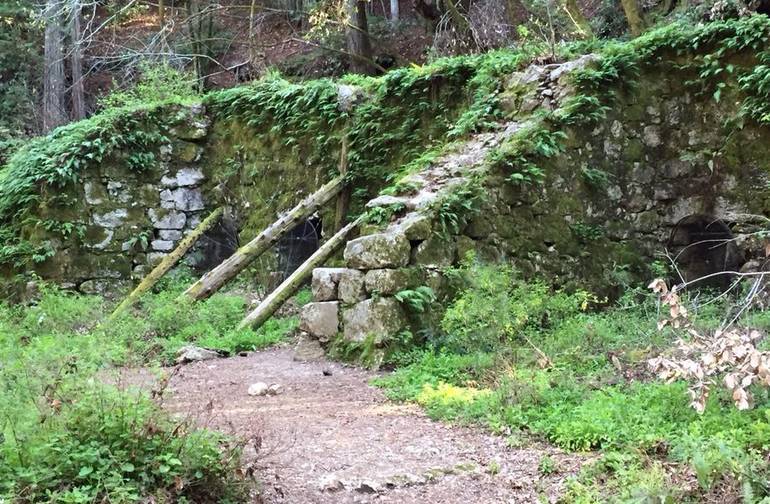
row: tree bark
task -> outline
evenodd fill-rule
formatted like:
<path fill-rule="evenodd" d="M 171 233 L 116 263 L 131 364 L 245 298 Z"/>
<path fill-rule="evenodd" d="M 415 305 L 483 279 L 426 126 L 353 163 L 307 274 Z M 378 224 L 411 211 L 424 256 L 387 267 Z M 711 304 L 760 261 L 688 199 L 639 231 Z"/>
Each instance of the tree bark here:
<path fill-rule="evenodd" d="M 323 264 L 345 241 L 347 237 L 363 220 L 363 215 L 339 231 L 325 243 L 304 263 L 296 270 L 279 286 L 261 302 L 259 306 L 246 316 L 238 326 L 238 330 L 250 327 L 257 328 L 267 321 L 278 308 L 302 286 L 312 273 L 313 269 Z"/>
<path fill-rule="evenodd" d="M 234 254 L 212 270 L 204 275 L 184 292 L 181 297 L 186 297 L 197 301 L 208 297 L 233 278 L 263 253 L 276 243 L 283 235 L 312 214 L 339 193 L 344 186 L 344 177 L 337 177 L 300 203 L 289 212 L 280 218 L 247 244 L 237 250 Z"/>
<path fill-rule="evenodd" d="M 63 16 L 62 7 L 58 0 L 47 0 L 44 15 L 45 23 L 44 46 L 43 109 L 43 130 L 47 132 L 67 122 L 67 117 L 64 106 L 65 84 L 63 52 Z"/>
<path fill-rule="evenodd" d="M 371 75 L 375 73 L 375 67 L 373 64 L 373 53 L 368 31 L 368 21 L 366 11 L 366 1 L 360 0 L 346 0 L 346 6 L 348 18 L 347 37 L 347 47 L 350 58 L 350 72 Z"/>
<path fill-rule="evenodd" d="M 392 23 L 398 23 L 400 16 L 400 11 L 399 0 L 390 0 L 390 10 L 391 18 L 390 18 Z"/>
<path fill-rule="evenodd" d="M 637 0 L 621 0 L 621 2 L 632 36 L 637 37 L 644 31 L 645 27 L 644 19 L 639 5 Z"/>
<path fill-rule="evenodd" d="M 86 113 L 83 78 L 81 43 L 81 28 L 80 21 L 81 5 L 80 0 L 72 0 L 71 5 L 71 40 L 72 48 L 70 54 L 70 60 L 72 79 L 71 91 L 72 105 L 72 116 L 73 120 L 78 120 L 86 118 Z"/>
<path fill-rule="evenodd" d="M 175 250 L 166 256 L 139 284 L 117 308 L 113 312 L 110 317 L 110 321 L 118 315 L 127 308 L 134 304 L 141 296 L 155 285 L 172 267 L 178 263 L 203 234 L 214 226 L 220 218 L 224 211 L 224 207 L 220 207 L 215 210 L 192 231 L 185 238 L 180 241 Z"/>

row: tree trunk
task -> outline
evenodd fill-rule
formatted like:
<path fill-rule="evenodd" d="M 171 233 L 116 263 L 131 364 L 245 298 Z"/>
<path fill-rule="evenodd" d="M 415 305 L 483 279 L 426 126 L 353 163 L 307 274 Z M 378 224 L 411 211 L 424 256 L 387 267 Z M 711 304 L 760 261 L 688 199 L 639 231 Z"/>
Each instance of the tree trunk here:
<path fill-rule="evenodd" d="M 350 59 L 350 72 L 371 75 L 375 73 L 375 66 L 373 65 L 372 48 L 368 30 L 368 21 L 366 11 L 366 2 L 362 0 L 346 0 L 346 4 L 348 17 L 347 38 L 347 47 Z"/>
<path fill-rule="evenodd" d="M 80 0 L 72 0 L 71 5 L 71 39 L 72 49 L 70 53 L 70 60 L 72 79 L 71 91 L 72 103 L 72 116 L 73 120 L 80 120 L 85 118 L 86 114 L 83 79 L 81 43 L 81 30 L 80 19 L 81 7 Z"/>
<path fill-rule="evenodd" d="M 181 297 L 187 297 L 193 300 L 199 300 L 207 298 L 239 273 L 258 257 L 277 242 L 283 235 L 308 217 L 339 193 L 344 185 L 344 177 L 337 177 L 307 198 L 245 245 L 237 250 L 234 254 L 212 270 L 204 275 L 195 283 L 186 290 Z"/>
<path fill-rule="evenodd" d="M 645 22 L 639 5 L 637 0 L 620 0 L 625 13 L 631 34 L 635 37 L 641 35 L 645 28 Z"/>
<path fill-rule="evenodd" d="M 576 0 L 564 0 L 563 6 L 565 11 L 577 29 L 581 38 L 593 38 L 593 32 L 589 22 L 580 9 Z"/>
<path fill-rule="evenodd" d="M 390 6 L 391 22 L 396 23 L 398 22 L 400 17 L 399 7 L 399 0 L 390 0 Z"/>
<path fill-rule="evenodd" d="M 279 286 L 261 302 L 259 306 L 246 316 L 238 326 L 238 330 L 250 327 L 257 328 L 267 321 L 278 308 L 302 286 L 312 273 L 313 269 L 322 265 L 345 241 L 347 237 L 363 220 L 363 215 L 339 231 L 325 243 L 304 263 L 296 270 Z"/>
<path fill-rule="evenodd" d="M 191 232 L 183 239 L 179 243 L 174 251 L 167 255 L 139 284 L 119 306 L 114 311 L 110 317 L 110 321 L 127 308 L 134 304 L 142 295 L 150 289 L 177 263 L 182 259 L 187 252 L 197 241 L 203 234 L 214 226 L 222 215 L 224 211 L 224 207 L 220 207 L 215 210 Z"/>
<path fill-rule="evenodd" d="M 47 132 L 63 124 L 68 120 L 64 107 L 65 83 L 63 53 L 63 13 L 59 0 L 47 0 L 44 15 L 45 23 L 44 46 L 43 111 L 43 130 Z"/>
<path fill-rule="evenodd" d="M 163 0 L 158 0 L 158 9 L 159 29 L 161 29 L 162 30 L 165 24 L 165 1 Z"/>

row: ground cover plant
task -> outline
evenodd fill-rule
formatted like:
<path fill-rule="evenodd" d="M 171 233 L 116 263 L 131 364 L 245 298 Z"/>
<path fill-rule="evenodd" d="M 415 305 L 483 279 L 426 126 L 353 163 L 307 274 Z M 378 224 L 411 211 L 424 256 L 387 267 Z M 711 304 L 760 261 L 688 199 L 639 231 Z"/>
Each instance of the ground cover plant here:
<path fill-rule="evenodd" d="M 701 502 L 708 496 L 730 496 L 757 503 L 769 493 L 764 463 L 770 449 L 770 411 L 766 389 L 753 390 L 755 407 L 744 412 L 735 408 L 730 390 L 713 390 L 702 413 L 691 407 L 687 383 L 680 381 L 665 382 L 657 379 L 647 362 L 668 349 L 680 335 L 672 326 L 659 331 L 657 297 L 640 289 L 632 290 L 622 300 L 610 304 L 585 292 L 555 292 L 538 282 L 526 281 L 510 268 L 469 264 L 459 271 L 468 284 L 445 312 L 442 323 L 443 332 L 424 347 L 410 351 L 393 373 L 375 381 L 391 399 L 418 402 L 432 418 L 462 423 L 481 424 L 517 443 L 529 436 L 541 437 L 568 451 L 597 451 L 602 455 L 572 480 L 563 502 Z M 723 318 L 725 305 L 717 302 L 694 310 L 693 327 L 712 332 Z M 757 310 L 745 321 L 763 333 L 770 327 L 770 318 Z"/>
<path fill-rule="evenodd" d="M 158 502 L 244 502 L 250 487 L 241 470 L 241 441 L 195 426 L 192 418 L 174 417 L 162 409 L 164 379 L 150 394 L 123 383 L 109 371 L 117 366 L 171 364 L 178 348 L 191 343 L 220 351 L 225 354 L 261 348 L 281 341 L 296 325 L 296 318 L 273 319 L 258 331 L 227 331 L 243 316 L 246 301 L 234 293 L 217 294 L 194 309 L 175 301 L 186 282 L 167 281 L 161 291 L 146 295 L 134 310 L 110 322 L 105 319 L 113 304 L 98 296 L 79 295 L 44 285 L 37 299 L 29 305 L 0 304 L 0 354 L 4 355 L 0 375 L 0 497 L 15 502 L 137 502 L 150 496 Z"/>

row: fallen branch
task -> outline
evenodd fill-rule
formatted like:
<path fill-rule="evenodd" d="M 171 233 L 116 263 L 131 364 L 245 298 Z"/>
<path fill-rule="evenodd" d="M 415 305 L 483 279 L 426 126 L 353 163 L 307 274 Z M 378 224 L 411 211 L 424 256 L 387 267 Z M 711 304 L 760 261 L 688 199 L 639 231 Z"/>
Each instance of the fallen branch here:
<path fill-rule="evenodd" d="M 150 289 L 173 267 L 178 263 L 203 234 L 215 225 L 222 215 L 224 211 L 224 207 L 220 207 L 215 210 L 192 231 L 185 238 L 180 241 L 175 250 L 166 256 L 139 284 L 128 296 L 113 312 L 108 319 L 113 320 L 118 315 L 127 308 L 132 305 L 146 292 Z"/>
<path fill-rule="evenodd" d="M 364 217 L 362 216 L 347 225 L 333 236 L 325 243 L 278 287 L 260 303 L 260 305 L 245 317 L 238 326 L 239 330 L 248 327 L 257 328 L 267 321 L 278 308 L 302 286 L 312 273 L 313 269 L 321 265 L 344 243 L 347 236 L 363 221 Z"/>
<path fill-rule="evenodd" d="M 235 253 L 215 268 L 204 275 L 181 295 L 180 299 L 186 297 L 195 301 L 207 298 L 238 274 L 263 253 L 276 243 L 282 236 L 308 217 L 339 193 L 345 185 L 344 178 L 340 175 L 328 183 L 300 203 L 290 211 L 264 230 L 256 237 L 247 244 L 238 249 Z"/>

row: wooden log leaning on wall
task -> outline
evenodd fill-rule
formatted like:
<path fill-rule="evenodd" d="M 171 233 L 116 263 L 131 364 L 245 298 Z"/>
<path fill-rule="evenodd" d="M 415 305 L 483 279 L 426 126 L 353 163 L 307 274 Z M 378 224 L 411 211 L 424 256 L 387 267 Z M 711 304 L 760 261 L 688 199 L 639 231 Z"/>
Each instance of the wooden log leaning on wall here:
<path fill-rule="evenodd" d="M 282 236 L 311 215 L 340 192 L 345 186 L 344 176 L 338 176 L 308 197 L 264 230 L 256 237 L 247 244 L 241 247 L 229 258 L 224 261 L 218 266 L 204 275 L 181 295 L 180 299 L 186 297 L 195 301 L 207 298 L 238 274 L 263 253 L 275 244 Z"/>
<path fill-rule="evenodd" d="M 251 312 L 239 323 L 238 330 L 250 327 L 257 328 L 270 318 L 275 311 L 290 297 L 296 293 L 312 273 L 313 269 L 322 265 L 340 246 L 344 244 L 348 235 L 363 222 L 364 217 L 362 216 L 344 227 L 328 240 L 309 258 L 286 279 Z"/>
<path fill-rule="evenodd" d="M 143 294 L 149 290 L 173 267 L 182 259 L 187 252 L 205 232 L 212 228 L 220 219 L 224 211 L 224 207 L 220 207 L 215 210 L 205 219 L 191 232 L 181 240 L 173 252 L 164 257 L 160 263 L 152 270 L 113 312 L 110 316 L 110 320 L 114 319 L 118 315 L 127 308 L 134 304 Z"/>

